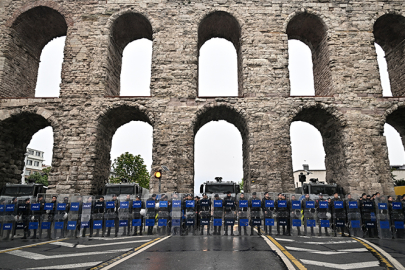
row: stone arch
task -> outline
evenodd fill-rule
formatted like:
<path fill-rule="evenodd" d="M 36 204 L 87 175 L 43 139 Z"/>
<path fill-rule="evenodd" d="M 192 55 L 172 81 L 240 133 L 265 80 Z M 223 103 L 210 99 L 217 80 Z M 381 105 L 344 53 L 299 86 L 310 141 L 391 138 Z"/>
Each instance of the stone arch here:
<path fill-rule="evenodd" d="M 0 97 L 34 97 L 40 57 L 42 50 L 46 44 L 55 38 L 67 35 L 68 25 L 64 17 L 59 11 L 47 6 L 40 5 L 28 9 L 23 12 L 15 14 L 16 18 L 8 22 L 9 28 L 9 36 L 7 37 L 5 54 L 5 67 L 1 73 L 2 83 L 0 87 Z"/>
<path fill-rule="evenodd" d="M 222 11 L 215 11 L 208 14 L 203 18 L 199 24 L 198 29 L 198 44 L 197 42 L 198 57 L 202 45 L 207 41 L 212 38 L 223 38 L 229 41 L 234 45 L 237 55 L 238 84 L 238 95 L 240 96 L 242 92 L 242 66 L 241 43 L 241 28 L 240 24 L 236 18 L 228 12 Z"/>
<path fill-rule="evenodd" d="M 403 120 L 404 118 L 405 120 L 405 105 L 403 104 L 399 104 L 401 105 L 394 106 L 391 110 L 387 111 L 386 115 L 385 116 L 385 122 L 395 128 L 400 135 L 402 143 L 405 147 L 405 124 Z M 382 135 L 384 128 L 384 123 L 382 123 L 381 128 L 381 135 Z"/>
<path fill-rule="evenodd" d="M 403 55 L 404 53 L 405 29 L 405 17 L 401 15 L 393 13 L 388 13 L 378 18 L 373 25 L 373 31 L 375 42 L 381 46 L 385 53 L 392 94 L 395 96 L 405 96 L 405 91 L 404 87 L 405 83 L 405 79 L 403 75 L 405 71 L 405 64 Z"/>
<path fill-rule="evenodd" d="M 0 188 L 7 183 L 20 183 L 22 171 L 24 167 L 24 156 L 26 152 L 26 149 L 33 135 L 38 131 L 48 126 L 55 128 L 56 123 L 54 119 L 45 113 L 48 117 L 44 116 L 41 112 L 37 113 L 35 109 L 31 110 L 26 110 L 12 113 L 10 116 L 0 121 L 0 159 L 1 161 Z"/>
<path fill-rule="evenodd" d="M 310 124 L 319 130 L 321 134 L 325 151 L 326 181 L 329 183 L 336 183 L 344 187 L 348 187 L 349 183 L 346 176 L 348 175 L 347 171 L 344 147 L 344 137 L 343 130 L 346 125 L 346 122 L 341 114 L 336 112 L 334 108 L 323 106 L 320 103 L 315 105 L 305 106 L 301 107 L 294 113 L 290 119 L 290 124 L 295 121 L 302 121 Z"/>
<path fill-rule="evenodd" d="M 286 33 L 289 39 L 296 39 L 302 42 L 308 46 L 312 53 L 313 69 L 315 93 L 316 96 L 332 96 L 332 80 L 331 71 L 329 66 L 329 62 L 330 54 L 329 56 L 327 27 L 323 20 L 318 16 L 312 13 L 304 12 L 298 12 L 288 22 L 286 29 Z"/>
<path fill-rule="evenodd" d="M 92 185 L 92 193 L 95 194 L 99 193 L 103 186 L 103 185 L 108 179 L 111 164 L 110 159 L 110 153 L 112 141 L 112 138 L 118 128 L 123 125 L 131 121 L 142 121 L 154 126 L 154 122 L 152 114 L 148 112 L 145 108 L 140 106 L 119 105 L 111 108 L 107 108 L 101 112 L 97 120 L 96 153 L 92 158 L 95 164 Z"/>
<path fill-rule="evenodd" d="M 126 11 L 115 16 L 110 23 L 110 35 L 108 49 L 107 65 L 106 88 L 106 95 L 118 96 L 120 91 L 120 75 L 122 63 L 122 56 L 124 48 L 131 42 L 135 40 L 145 38 L 153 41 L 153 31 L 152 26 L 147 17 L 140 13 Z"/>
<path fill-rule="evenodd" d="M 211 121 L 215 121 L 224 120 L 234 125 L 239 131 L 241 135 L 242 139 L 243 165 L 243 176 L 246 189 L 249 188 L 250 184 L 249 153 L 249 132 L 248 127 L 247 118 L 245 114 L 242 110 L 238 110 L 228 105 L 224 104 L 220 104 L 218 105 L 210 106 L 206 106 L 197 111 L 196 115 L 192 122 L 191 126 L 193 131 L 194 139 L 195 141 L 195 137 L 200 128 Z M 193 190 L 193 186 L 191 186 L 188 190 Z M 193 145 L 193 154 L 194 152 L 194 143 Z M 193 184 L 194 186 L 194 178 L 193 180 Z"/>

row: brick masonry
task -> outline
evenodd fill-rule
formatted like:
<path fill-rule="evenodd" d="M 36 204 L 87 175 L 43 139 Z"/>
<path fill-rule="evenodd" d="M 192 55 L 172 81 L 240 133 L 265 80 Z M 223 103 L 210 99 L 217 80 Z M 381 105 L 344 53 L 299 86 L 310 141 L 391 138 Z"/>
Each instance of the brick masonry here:
<path fill-rule="evenodd" d="M 290 126 L 292 121 L 305 121 L 315 126 L 322 134 L 326 155 L 327 180 L 341 184 L 352 193 L 381 191 L 386 194 L 393 194 L 387 150 L 383 129 L 385 123 L 391 124 L 400 132 L 403 142 L 405 133 L 404 72 L 405 7 L 403 1 L 358 0 L 326 1 L 274 0 L 270 1 L 206 0 L 199 1 L 167 0 L 140 1 L 130 0 L 66 0 L 50 1 L 4 0 L 0 2 L 0 151 L 0 183 L 17 182 L 21 178 L 25 149 L 34 133 L 47 126 L 52 126 L 54 133 L 54 150 L 50 180 L 50 192 L 87 194 L 96 192 L 107 179 L 109 173 L 111 138 L 118 127 L 132 120 L 144 121 L 153 126 L 153 158 L 152 171 L 165 164 L 171 171 L 163 176 L 163 191 L 192 192 L 194 183 L 194 137 L 199 128 L 209 121 L 225 120 L 238 127 L 243 139 L 243 165 L 246 191 L 293 191 L 293 182 L 290 139 Z M 198 52 L 201 45 L 212 36 L 226 38 L 234 44 L 238 55 L 239 85 L 239 97 L 198 98 Z M 147 38 L 153 41 L 151 88 L 151 97 L 118 97 L 122 50 L 129 42 L 139 38 Z M 54 38 L 67 35 L 64 53 L 60 98 L 34 98 L 39 56 L 44 45 Z M 292 38 L 305 42 L 312 50 L 314 67 L 315 97 L 291 97 L 288 70 L 288 41 Z M 394 98 L 383 98 L 374 42 L 378 42 L 385 50 Z M 157 182 L 151 177 L 151 190 L 157 191 Z"/>

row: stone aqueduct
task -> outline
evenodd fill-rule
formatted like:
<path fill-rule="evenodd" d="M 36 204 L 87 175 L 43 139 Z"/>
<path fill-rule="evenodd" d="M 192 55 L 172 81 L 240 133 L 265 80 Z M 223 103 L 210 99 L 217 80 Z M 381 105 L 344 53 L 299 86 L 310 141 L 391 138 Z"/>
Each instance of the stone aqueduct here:
<path fill-rule="evenodd" d="M 247 191 L 263 190 L 288 192 L 293 189 L 290 137 L 290 125 L 292 121 L 305 121 L 315 126 L 322 134 L 326 155 L 327 181 L 340 183 L 350 192 L 377 191 L 393 193 L 385 136 L 382 128 L 387 122 L 398 130 L 404 143 L 405 137 L 405 70 L 404 51 L 405 29 L 405 5 L 403 1 L 361 0 L 312 0 L 264 1 L 210 0 L 193 1 L 183 0 L 57 0 L 53 1 L 13 0 L 1 0 L 0 5 L 0 103 L 0 183 L 18 182 L 23 169 L 25 149 L 34 133 L 47 126 L 52 126 L 54 132 L 53 169 L 50 176 L 50 191 L 90 193 L 96 191 L 108 177 L 112 136 L 118 127 L 132 120 L 145 121 L 153 126 L 153 171 L 164 163 L 171 171 L 163 177 L 163 190 L 170 191 L 189 192 L 193 190 L 194 164 L 194 136 L 201 126 L 212 120 L 226 120 L 238 128 L 243 138 L 243 168 Z M 198 96 L 198 63 L 199 47 L 212 37 L 222 37 L 232 42 L 237 51 L 239 84 L 238 97 L 221 97 L 203 98 Z M 123 49 L 130 41 L 145 37 L 153 41 L 151 88 L 151 97 L 119 97 L 119 82 Z M 50 98 L 34 98 L 40 51 L 52 38 L 66 35 L 60 97 Z M 307 44 L 312 51 L 314 69 L 315 97 L 290 97 L 288 65 L 288 39 L 298 39 Z M 375 48 L 375 41 L 383 48 L 386 54 L 393 97 L 383 98 Z M 156 191 L 157 184 L 152 177 L 151 188 Z"/>

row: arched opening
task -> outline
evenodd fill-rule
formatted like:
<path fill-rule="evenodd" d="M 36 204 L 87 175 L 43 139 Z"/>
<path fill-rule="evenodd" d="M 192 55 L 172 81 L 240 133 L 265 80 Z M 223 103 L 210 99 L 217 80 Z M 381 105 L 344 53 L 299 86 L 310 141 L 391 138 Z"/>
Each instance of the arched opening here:
<path fill-rule="evenodd" d="M 194 165 L 195 170 L 194 177 L 194 193 L 200 193 L 199 188 L 202 183 L 206 181 L 215 181 L 215 177 L 222 177 L 224 182 L 225 181 L 241 182 L 243 177 L 243 165 L 242 142 L 241 134 L 235 126 L 225 121 L 221 120 L 217 122 L 209 122 L 200 128 L 195 137 L 195 142 Z"/>
<path fill-rule="evenodd" d="M 55 38 L 59 37 L 66 36 L 67 32 L 67 25 L 64 17 L 57 11 L 51 8 L 43 6 L 39 6 L 22 13 L 12 24 L 10 30 L 10 35 L 7 49 L 4 53 L 5 61 L 5 65 L 2 74 L 2 85 L 0 85 L 0 97 L 34 97 L 37 80 L 39 63 L 42 50 L 46 44 Z"/>
<path fill-rule="evenodd" d="M 306 122 L 297 121 L 291 123 L 290 129 L 290 133 L 292 152 L 293 171 L 295 188 L 302 186 L 298 178 L 299 174 L 302 173 L 306 176 L 307 184 L 311 178 L 318 179 L 319 182 L 326 182 L 325 156 L 325 152 L 323 144 L 322 136 L 318 129 Z"/>
<path fill-rule="evenodd" d="M 374 43 L 376 51 L 379 70 L 383 97 L 392 97 L 391 87 L 390 85 L 388 69 L 384 51 L 377 43 Z"/>
<path fill-rule="evenodd" d="M 119 17 L 113 22 L 111 30 L 110 41 L 108 49 L 107 67 L 106 86 L 106 95 L 116 96 L 120 96 L 120 80 L 122 68 L 123 55 L 124 51 L 128 44 L 135 40 L 146 39 L 152 41 L 153 35 L 152 26 L 146 17 L 137 13 L 125 13 Z M 146 72 L 151 72 L 150 68 Z M 131 85 L 131 89 L 133 89 L 134 85 Z"/>
<path fill-rule="evenodd" d="M 46 45 L 42 51 L 40 61 L 38 72 L 37 83 L 35 91 L 35 97 L 59 97 L 60 91 L 61 75 L 63 59 L 63 53 L 65 44 L 66 36 L 63 37 L 55 38 Z"/>
<path fill-rule="evenodd" d="M 239 23 L 233 16 L 226 12 L 217 11 L 207 15 L 201 22 L 198 29 L 198 53 L 199 57 L 198 70 L 198 83 L 198 96 L 237 96 L 241 94 L 242 79 L 241 66 L 241 46 L 240 41 L 241 31 Z M 213 66 L 221 70 L 214 78 L 210 77 L 213 75 L 208 69 Z M 207 81 L 213 82 L 214 86 Z M 235 89 L 235 78 L 237 84 Z M 224 39 L 231 43 L 224 42 Z M 224 66 L 228 68 L 220 68 Z M 230 47 L 232 43 L 233 48 Z M 236 65 L 234 64 L 236 59 Z"/>
<path fill-rule="evenodd" d="M 27 152 L 27 147 L 35 133 L 51 125 L 50 122 L 41 116 L 33 113 L 24 112 L 10 117 L 0 122 L 0 159 L 1 161 L 0 188 L 7 183 L 21 183 L 24 169 L 25 155 Z M 49 147 L 49 141 L 43 143 Z"/>
<path fill-rule="evenodd" d="M 122 67 L 120 81 L 120 96 L 150 96 L 151 65 L 152 53 L 152 41 L 145 38 L 144 38 L 133 41 L 126 46 L 123 52 L 122 63 Z"/>
<path fill-rule="evenodd" d="M 30 175 L 34 174 L 35 172 L 42 173 L 44 168 L 47 168 L 51 166 L 53 153 L 53 128 L 49 126 L 40 130 L 33 135 L 31 140 L 27 147 L 26 153 L 24 158 L 25 164 L 23 171 L 22 178 L 22 183 L 26 182 Z"/>
<path fill-rule="evenodd" d="M 405 78 L 403 75 L 405 72 L 405 64 L 403 58 L 405 34 L 405 19 L 403 16 L 394 14 L 386 14 L 377 19 L 374 25 L 373 30 L 375 41 L 384 51 L 388 70 L 389 78 L 392 94 L 394 96 L 404 96 L 405 90 L 404 86 Z"/>
<path fill-rule="evenodd" d="M 223 181 L 229 181 L 240 182 L 244 178 L 244 191 L 249 191 L 251 187 L 249 169 L 248 130 L 246 121 L 244 117 L 241 113 L 230 107 L 223 105 L 207 108 L 205 108 L 199 113 L 194 124 L 194 147 L 195 151 L 194 166 L 194 186 L 183 188 L 193 190 L 199 193 L 199 188 L 200 182 L 210 181 L 214 181 L 214 177 L 223 177 Z M 221 166 L 209 167 L 206 162 L 212 162 L 217 157 L 221 162 Z M 229 161 L 224 160 L 226 156 L 236 163 L 231 165 Z M 221 145 L 221 151 L 214 147 Z M 211 141 L 214 136 L 215 142 Z M 208 180 L 204 177 L 210 177 Z M 238 145 L 242 145 L 241 149 Z M 243 168 L 243 173 L 240 169 Z"/>
<path fill-rule="evenodd" d="M 312 56 L 310 48 L 304 43 L 298 40 L 291 39 L 288 42 L 289 64 L 288 69 L 289 69 L 290 85 L 290 96 L 314 96 L 315 94 L 314 82 L 313 71 Z"/>
<path fill-rule="evenodd" d="M 141 152 L 147 152 L 149 146 L 150 140 L 140 142 L 134 141 L 138 138 L 143 138 L 150 136 L 151 128 L 153 131 L 153 124 L 145 111 L 140 110 L 138 107 L 122 106 L 108 111 L 100 117 L 97 133 L 96 148 L 96 154 L 93 158 L 95 163 L 94 176 L 92 184 L 92 193 L 95 194 L 100 193 L 105 183 L 107 183 L 110 175 L 110 170 L 112 162 L 116 155 L 124 149 L 128 149 L 124 152 L 130 152 L 134 151 L 133 154 L 137 154 L 138 150 L 143 146 L 147 148 Z M 112 148 L 113 142 L 113 135 L 114 137 L 114 149 Z M 148 154 L 150 161 L 152 156 Z M 128 134 L 124 134 L 127 132 L 132 132 Z M 130 145 L 135 148 L 128 147 Z M 115 133 L 118 137 L 114 136 Z M 143 122 L 140 124 L 137 122 Z"/>
<path fill-rule="evenodd" d="M 384 126 L 384 135 L 386 138 L 388 151 L 388 155 L 391 167 L 403 167 L 405 164 L 405 153 L 403 143 L 401 139 L 401 136 L 397 130 L 392 126 L 386 123 Z M 405 167 L 401 169 L 404 170 L 404 176 L 405 174 Z"/>
<path fill-rule="evenodd" d="M 332 92 L 331 73 L 329 65 L 329 53 L 327 39 L 327 29 L 323 21 L 316 15 L 304 12 L 306 13 L 300 13 L 293 17 L 288 24 L 286 32 L 289 40 L 295 39 L 300 41 L 307 45 L 310 49 L 312 54 L 313 72 L 313 77 L 315 92 L 315 96 L 332 96 Z"/>
<path fill-rule="evenodd" d="M 318 135 L 318 143 L 323 143 L 324 153 L 324 162 L 326 171 L 325 180 L 328 183 L 336 183 L 344 187 L 349 187 L 349 182 L 347 178 L 347 169 L 345 165 L 345 156 L 343 146 L 342 148 L 343 142 L 342 126 L 339 120 L 328 111 L 320 107 L 316 106 L 303 109 L 293 118 L 293 121 L 300 121 L 305 122 L 311 125 L 319 131 L 322 139 L 321 142 Z M 320 169 L 322 165 L 318 158 L 318 165 Z M 322 159 L 320 153 L 317 157 Z M 294 168 L 299 165 L 300 164 L 294 166 Z M 292 133 L 295 130 L 291 130 Z"/>
<path fill-rule="evenodd" d="M 199 96 L 238 96 L 237 58 L 237 54 L 234 45 L 225 39 L 219 38 L 212 38 L 204 43 L 200 50 L 199 61 L 198 60 L 199 68 L 199 87 L 198 85 L 199 92 Z"/>

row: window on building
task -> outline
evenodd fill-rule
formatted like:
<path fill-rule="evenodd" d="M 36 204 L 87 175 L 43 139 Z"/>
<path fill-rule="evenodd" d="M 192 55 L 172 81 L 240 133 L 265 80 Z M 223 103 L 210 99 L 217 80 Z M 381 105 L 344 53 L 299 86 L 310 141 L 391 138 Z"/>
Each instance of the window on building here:
<path fill-rule="evenodd" d="M 34 155 L 34 151 L 33 150 L 29 150 L 28 152 L 30 155 Z"/>
<path fill-rule="evenodd" d="M 30 172 L 30 170 L 26 170 L 25 175 L 30 175 L 31 170 Z"/>
<path fill-rule="evenodd" d="M 34 166 L 39 167 L 39 163 L 40 162 L 36 161 L 34 162 Z"/>
<path fill-rule="evenodd" d="M 27 160 L 27 165 L 32 165 L 32 160 Z"/>
<path fill-rule="evenodd" d="M 36 156 L 41 156 L 41 153 L 40 152 L 36 152 Z"/>

